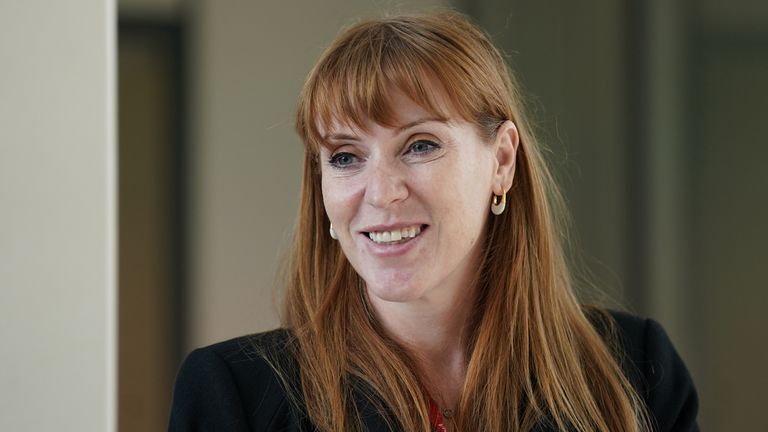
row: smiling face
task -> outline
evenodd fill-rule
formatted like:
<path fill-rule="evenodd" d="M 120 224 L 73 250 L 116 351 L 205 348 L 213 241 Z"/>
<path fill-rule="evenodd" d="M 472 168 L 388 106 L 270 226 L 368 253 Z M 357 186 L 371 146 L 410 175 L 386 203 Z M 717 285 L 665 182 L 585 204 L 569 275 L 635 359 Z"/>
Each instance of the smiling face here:
<path fill-rule="evenodd" d="M 442 121 L 398 91 L 393 91 L 390 100 L 397 115 L 398 127 L 388 127 L 368 121 L 365 131 L 349 126 L 334 125 L 325 132 L 327 146 L 320 150 L 323 197 L 325 208 L 346 257 L 365 282 L 372 301 L 409 302 L 456 294 L 456 290 L 467 290 L 481 253 L 492 191 L 497 190 L 499 164 L 496 147 L 482 138 L 471 124 L 457 117 Z"/>

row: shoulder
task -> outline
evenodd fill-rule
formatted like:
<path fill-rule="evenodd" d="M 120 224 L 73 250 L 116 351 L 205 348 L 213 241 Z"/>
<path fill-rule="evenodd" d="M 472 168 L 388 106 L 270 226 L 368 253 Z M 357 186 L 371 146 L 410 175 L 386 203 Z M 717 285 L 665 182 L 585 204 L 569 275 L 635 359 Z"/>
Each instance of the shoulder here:
<path fill-rule="evenodd" d="M 287 401 L 286 386 L 290 384 L 293 358 L 290 353 L 292 337 L 287 330 L 279 329 L 268 332 L 235 338 L 192 351 L 186 358 L 178 371 L 174 391 L 169 430 L 281 430 L 292 421 L 293 413 Z"/>
<path fill-rule="evenodd" d="M 596 327 L 609 337 L 623 370 L 638 393 L 645 401 L 659 431 L 697 431 L 696 417 L 698 410 L 698 396 L 689 372 L 666 332 L 660 324 L 652 319 L 640 317 L 623 312 L 606 311 L 612 322 L 597 319 Z"/>

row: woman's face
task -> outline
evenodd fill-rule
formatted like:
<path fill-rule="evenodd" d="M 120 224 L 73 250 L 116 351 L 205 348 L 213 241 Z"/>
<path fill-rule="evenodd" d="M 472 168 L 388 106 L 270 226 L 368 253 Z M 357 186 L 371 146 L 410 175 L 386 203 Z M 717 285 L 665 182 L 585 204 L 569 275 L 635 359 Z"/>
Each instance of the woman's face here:
<path fill-rule="evenodd" d="M 325 208 L 346 257 L 365 282 L 371 299 L 393 302 L 409 302 L 456 294 L 456 290 L 467 290 L 481 251 L 492 193 L 507 189 L 498 156 L 498 145 L 484 141 L 471 124 L 455 117 L 446 122 L 440 121 L 400 92 L 394 91 L 392 101 L 398 116 L 398 127 L 392 128 L 369 122 L 367 132 L 336 124 L 324 132 L 330 147 L 321 149 L 322 190 Z"/>

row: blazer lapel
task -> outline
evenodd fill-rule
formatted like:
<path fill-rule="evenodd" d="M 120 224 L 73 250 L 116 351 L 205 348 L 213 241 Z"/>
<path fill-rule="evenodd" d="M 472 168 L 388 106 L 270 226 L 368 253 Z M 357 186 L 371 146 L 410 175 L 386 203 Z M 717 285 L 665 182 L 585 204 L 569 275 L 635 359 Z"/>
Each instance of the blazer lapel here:
<path fill-rule="evenodd" d="M 363 430 L 369 432 L 402 432 L 398 429 L 394 429 L 389 426 L 387 421 L 388 417 L 394 428 L 397 423 L 392 415 L 389 411 L 382 411 L 378 406 L 384 405 L 373 402 L 378 396 L 366 385 L 360 382 L 356 382 L 352 394 L 353 401 L 362 421 Z"/>

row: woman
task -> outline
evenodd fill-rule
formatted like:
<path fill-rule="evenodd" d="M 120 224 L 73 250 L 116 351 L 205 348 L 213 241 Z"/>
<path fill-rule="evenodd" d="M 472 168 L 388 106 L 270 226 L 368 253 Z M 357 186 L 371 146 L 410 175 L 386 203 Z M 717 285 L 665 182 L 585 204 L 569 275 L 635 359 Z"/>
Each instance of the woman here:
<path fill-rule="evenodd" d="M 561 201 L 522 110 L 518 88 L 499 53 L 483 33 L 458 14 L 447 12 L 369 20 L 347 30 L 327 49 L 309 75 L 299 101 L 296 130 L 306 146 L 299 221 L 288 267 L 285 329 L 239 338 L 192 352 L 177 376 L 170 430 L 343 431 L 351 430 L 458 431 L 576 430 L 581 431 L 691 431 L 696 429 L 697 397 L 688 372 L 658 323 L 577 304 L 562 248 Z"/>

